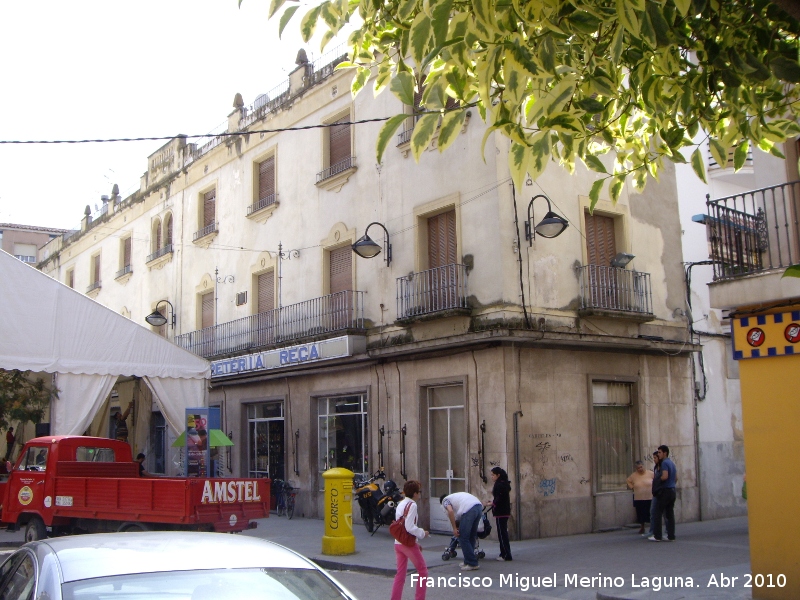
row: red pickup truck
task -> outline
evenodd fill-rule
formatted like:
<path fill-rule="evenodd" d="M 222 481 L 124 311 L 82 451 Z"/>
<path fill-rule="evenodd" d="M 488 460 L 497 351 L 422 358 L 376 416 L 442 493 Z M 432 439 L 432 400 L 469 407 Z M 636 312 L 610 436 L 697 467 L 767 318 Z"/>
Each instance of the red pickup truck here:
<path fill-rule="evenodd" d="M 257 526 L 251 519 L 269 517 L 270 479 L 147 477 L 139 477 L 139 464 L 133 461 L 130 445 L 111 439 L 80 436 L 50 436 L 36 438 L 27 442 L 6 481 L 0 484 L 0 521 L 13 529 L 24 527 L 26 541 L 46 538 L 48 526 L 54 535 L 84 532 L 102 532 L 144 530 L 188 530 L 236 532 Z"/>

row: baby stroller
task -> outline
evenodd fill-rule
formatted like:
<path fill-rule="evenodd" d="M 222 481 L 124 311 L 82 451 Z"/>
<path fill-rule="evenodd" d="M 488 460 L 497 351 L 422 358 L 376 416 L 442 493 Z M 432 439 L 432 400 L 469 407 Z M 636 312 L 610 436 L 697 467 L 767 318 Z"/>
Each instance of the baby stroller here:
<path fill-rule="evenodd" d="M 487 507 L 483 512 L 482 516 L 479 522 L 477 536 L 478 539 L 474 550 L 476 556 L 479 560 L 485 558 L 485 552 L 480 547 L 480 540 L 486 538 L 491 533 L 492 527 L 489 521 L 487 514 L 491 507 Z M 442 560 L 448 560 L 457 556 L 456 548 L 459 547 L 459 542 L 457 537 L 452 537 L 449 544 L 445 549 L 442 555 Z M 457 521 L 456 526 L 460 525 Z"/>

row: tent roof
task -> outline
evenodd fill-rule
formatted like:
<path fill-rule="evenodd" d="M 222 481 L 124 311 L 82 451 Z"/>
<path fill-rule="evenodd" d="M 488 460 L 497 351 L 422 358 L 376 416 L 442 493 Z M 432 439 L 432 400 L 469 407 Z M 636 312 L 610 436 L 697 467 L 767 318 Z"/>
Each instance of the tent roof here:
<path fill-rule="evenodd" d="M 209 362 L 179 347 L 141 326 L 6 253 L 0 251 L 0 368 L 26 370 L 38 372 L 194 379 L 210 378 Z"/>

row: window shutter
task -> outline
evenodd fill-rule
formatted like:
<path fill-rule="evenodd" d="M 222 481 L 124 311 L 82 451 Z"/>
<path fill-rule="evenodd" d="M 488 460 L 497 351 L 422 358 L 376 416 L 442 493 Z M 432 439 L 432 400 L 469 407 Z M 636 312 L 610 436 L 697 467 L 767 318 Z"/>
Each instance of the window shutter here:
<path fill-rule="evenodd" d="M 173 220 L 171 216 L 169 216 L 165 228 L 165 246 L 168 246 L 172 244 L 173 232 Z"/>
<path fill-rule="evenodd" d="M 74 270 L 70 270 L 68 273 L 68 283 L 67 283 L 70 288 L 74 288 Z"/>
<path fill-rule="evenodd" d="M 352 250 L 349 244 L 343 247 L 330 251 L 330 293 L 333 294 L 352 289 Z"/>
<path fill-rule="evenodd" d="M 204 194 L 203 227 L 207 227 L 215 223 L 215 206 L 216 190 L 214 189 Z"/>
<path fill-rule="evenodd" d="M 201 328 L 204 329 L 213 326 L 214 314 L 214 298 L 213 291 L 205 293 L 201 297 Z"/>
<path fill-rule="evenodd" d="M 93 283 L 97 283 L 101 281 L 100 276 L 100 256 L 99 254 L 94 257 L 94 271 L 93 275 L 94 275 Z"/>
<path fill-rule="evenodd" d="M 350 116 L 348 115 L 335 122 L 333 126 L 329 127 L 329 167 L 337 164 L 351 157 L 351 147 Z"/>
<path fill-rule="evenodd" d="M 123 245 L 123 267 L 128 267 L 131 263 L 131 237 L 129 237 L 124 240 Z"/>
<path fill-rule="evenodd" d="M 435 216 L 428 219 L 428 248 L 429 268 L 435 268 L 450 264 L 457 264 L 457 247 L 455 221 L 455 211 L 454 209 Z"/>
<path fill-rule="evenodd" d="M 260 274 L 258 277 L 258 290 L 257 309 L 258 313 L 262 313 L 270 311 L 274 309 L 274 271 L 268 271 L 270 272 Z"/>
<path fill-rule="evenodd" d="M 610 262 L 616 254 L 616 247 L 613 218 L 599 215 L 592 215 L 586 212 L 586 224 L 587 256 L 589 264 L 606 267 L 610 266 Z"/>
<path fill-rule="evenodd" d="M 258 198 L 261 202 L 271 196 L 275 194 L 275 160 L 274 156 L 259 163 L 259 193 Z"/>
<path fill-rule="evenodd" d="M 155 251 L 159 250 L 162 246 L 161 241 L 162 241 L 162 237 L 161 224 L 157 223 L 156 227 L 155 236 Z"/>

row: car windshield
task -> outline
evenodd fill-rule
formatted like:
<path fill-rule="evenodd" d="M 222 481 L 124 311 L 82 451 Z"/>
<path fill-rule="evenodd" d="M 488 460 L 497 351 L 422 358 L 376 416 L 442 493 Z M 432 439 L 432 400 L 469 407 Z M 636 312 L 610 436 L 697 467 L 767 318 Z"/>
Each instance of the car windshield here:
<path fill-rule="evenodd" d="M 166 572 L 120 575 L 76 581 L 64 584 L 62 590 L 64 600 L 144 599 L 153 600 L 313 600 L 352 600 L 321 572 L 313 569 L 292 569 L 250 568 Z"/>

